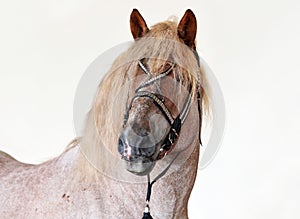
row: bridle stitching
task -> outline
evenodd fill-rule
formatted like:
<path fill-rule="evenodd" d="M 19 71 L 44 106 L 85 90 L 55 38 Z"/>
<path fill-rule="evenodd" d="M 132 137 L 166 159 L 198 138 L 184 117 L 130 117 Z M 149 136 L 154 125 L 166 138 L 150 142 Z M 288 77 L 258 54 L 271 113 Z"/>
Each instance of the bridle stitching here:
<path fill-rule="evenodd" d="M 174 119 L 172 115 L 171 114 L 171 113 L 165 105 L 155 94 L 148 91 L 141 91 L 137 93 L 135 97 L 150 97 L 150 99 L 152 99 L 155 103 L 159 105 L 159 106 L 163 112 L 167 117 L 169 123 L 172 124 L 174 121 Z"/>
<path fill-rule="evenodd" d="M 153 83 L 158 80 L 159 80 L 164 77 L 166 76 L 172 71 L 176 64 L 174 64 L 164 72 L 144 82 L 137 87 L 135 91 L 136 92 L 142 88 L 148 85 Z M 146 68 L 141 62 L 142 61 L 139 61 L 139 65 L 146 74 L 150 74 Z"/>
<path fill-rule="evenodd" d="M 151 74 L 148 70 L 144 65 L 140 59 L 138 62 L 138 64 L 143 71 L 148 75 L 152 75 Z"/>

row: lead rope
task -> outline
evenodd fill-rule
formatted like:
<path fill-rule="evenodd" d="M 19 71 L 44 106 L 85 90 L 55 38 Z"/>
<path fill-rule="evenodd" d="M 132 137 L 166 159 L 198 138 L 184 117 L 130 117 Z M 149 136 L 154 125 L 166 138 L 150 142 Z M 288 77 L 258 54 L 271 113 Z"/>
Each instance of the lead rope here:
<path fill-rule="evenodd" d="M 177 158 L 179 156 L 180 152 L 179 151 L 176 155 L 168 165 L 159 175 L 155 177 L 153 181 L 151 182 L 149 173 L 147 176 L 148 184 L 148 185 L 146 197 L 146 204 L 144 212 L 143 217 L 142 219 L 153 219 L 150 213 L 150 204 L 149 206 L 150 200 L 152 189 L 153 184 L 159 179 L 165 175 L 173 163 Z"/>

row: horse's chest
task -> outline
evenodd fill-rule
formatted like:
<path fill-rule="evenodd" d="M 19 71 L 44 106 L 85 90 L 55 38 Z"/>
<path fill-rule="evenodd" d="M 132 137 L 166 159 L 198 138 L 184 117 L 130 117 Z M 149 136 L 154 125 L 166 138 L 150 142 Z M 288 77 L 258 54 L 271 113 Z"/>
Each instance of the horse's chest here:
<path fill-rule="evenodd" d="M 99 218 L 103 219 L 120 218 L 132 219 L 133 218 L 142 218 L 143 211 L 145 206 L 145 197 L 147 188 L 147 184 L 126 184 L 111 180 L 102 180 L 100 187 L 93 186 L 85 190 L 81 189 L 81 192 L 74 195 L 70 194 L 63 197 L 60 201 L 59 206 L 61 206 L 61 210 L 56 210 L 58 217 L 69 218 L 80 218 L 81 214 L 85 218 Z M 174 218 L 170 216 L 173 215 L 176 207 L 175 203 L 178 202 L 180 194 L 170 185 L 163 188 L 161 188 L 161 183 L 158 183 L 153 191 L 153 194 L 151 198 L 151 208 L 153 217 L 163 219 Z M 58 212 L 65 212 L 61 214 Z"/>

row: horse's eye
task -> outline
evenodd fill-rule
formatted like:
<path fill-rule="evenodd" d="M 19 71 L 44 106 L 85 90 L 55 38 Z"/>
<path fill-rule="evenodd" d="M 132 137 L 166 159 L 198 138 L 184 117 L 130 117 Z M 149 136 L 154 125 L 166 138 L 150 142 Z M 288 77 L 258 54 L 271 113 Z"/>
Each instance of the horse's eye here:
<path fill-rule="evenodd" d="M 174 71 L 174 76 L 175 80 L 179 83 L 182 81 L 182 77 L 179 76 L 179 74 L 176 74 Z"/>

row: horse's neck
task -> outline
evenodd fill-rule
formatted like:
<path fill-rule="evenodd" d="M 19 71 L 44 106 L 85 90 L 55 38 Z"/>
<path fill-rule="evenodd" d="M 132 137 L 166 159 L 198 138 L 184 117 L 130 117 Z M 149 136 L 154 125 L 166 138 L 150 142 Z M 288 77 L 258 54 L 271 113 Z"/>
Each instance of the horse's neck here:
<path fill-rule="evenodd" d="M 85 159 L 78 149 L 75 148 L 71 150 L 78 150 L 77 159 L 76 163 L 81 165 L 77 165 L 79 176 L 75 177 L 81 179 L 81 183 L 77 185 L 81 187 L 76 189 L 86 190 L 90 195 L 94 195 L 95 205 L 99 207 L 99 211 L 106 212 L 107 216 L 102 214 L 102 218 L 138 218 L 140 217 L 145 206 L 145 197 L 147 189 L 147 183 L 128 183 L 119 181 L 106 176 L 96 171 Z M 190 193 L 193 187 L 196 175 L 199 155 L 199 147 L 196 146 L 191 155 L 179 169 L 178 171 L 172 173 L 156 182 L 153 187 L 151 199 L 151 213 L 154 218 L 187 218 L 187 204 Z"/>

